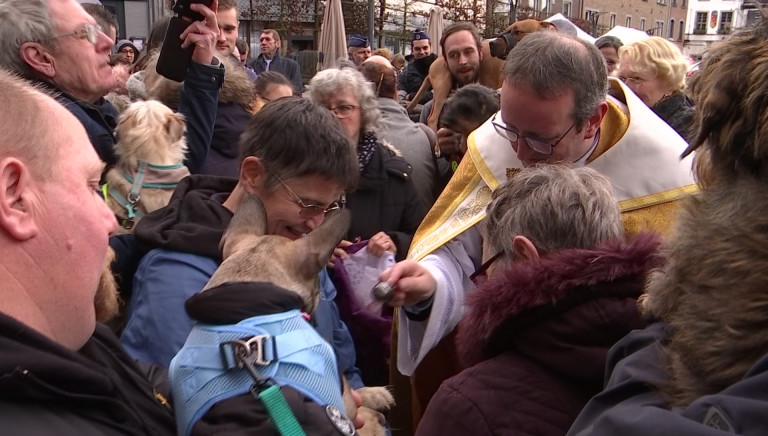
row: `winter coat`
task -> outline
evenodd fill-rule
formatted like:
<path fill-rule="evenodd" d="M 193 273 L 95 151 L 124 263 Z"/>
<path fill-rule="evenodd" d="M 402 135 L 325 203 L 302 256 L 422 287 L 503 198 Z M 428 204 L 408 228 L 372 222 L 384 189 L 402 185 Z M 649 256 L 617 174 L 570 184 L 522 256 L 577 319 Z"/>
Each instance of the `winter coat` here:
<path fill-rule="evenodd" d="M 176 434 L 173 416 L 167 400 L 169 396 L 166 373 L 148 370 L 137 365 L 124 351 L 114 335 L 104 325 L 97 325 L 94 334 L 78 352 L 67 349 L 10 317 L 0 313 L 0 397 L 1 433 L 8 435 L 44 435 L 75 436 L 123 435 L 171 436 Z"/>
<path fill-rule="evenodd" d="M 412 180 L 415 188 L 427 210 L 431 207 L 437 197 L 438 183 L 439 178 L 430 140 L 426 132 L 415 123 L 411 121 L 404 107 L 391 98 L 380 97 L 378 100 L 381 113 L 381 118 L 379 131 L 381 139 L 395 145 L 402 156 L 412 167 Z"/>
<path fill-rule="evenodd" d="M 222 63 L 225 67 L 224 79 L 219 91 L 217 110 L 211 115 L 215 116 L 212 135 L 207 143 L 209 147 L 203 160 L 203 164 L 196 167 L 188 167 L 193 175 L 197 173 L 230 177 L 239 177 L 239 138 L 251 117 L 249 110 L 254 91 L 253 85 L 246 72 L 240 65 L 225 58 Z M 164 103 L 172 109 L 182 111 L 179 102 L 179 90 L 183 85 L 158 76 L 154 71 L 157 61 L 157 54 L 150 61 L 147 67 L 148 72 L 145 81 L 147 91 L 151 97 Z M 191 121 L 187 120 L 188 131 L 196 126 Z M 187 75 L 185 82 L 190 79 Z"/>
<path fill-rule="evenodd" d="M 93 104 L 79 100 L 57 89 L 59 93 L 57 100 L 69 110 L 82 124 L 100 159 L 108 165 L 115 165 L 117 162 L 117 157 L 114 150 L 114 146 L 117 140 L 114 132 L 118 122 L 119 115 L 117 110 L 110 102 L 103 98 L 101 98 Z"/>
<path fill-rule="evenodd" d="M 655 253 L 660 243 L 656 237 L 642 236 L 632 241 L 609 243 L 593 250 L 566 249 L 531 262 L 517 262 L 482 284 L 467 300 L 468 313 L 459 326 L 457 337 L 458 352 L 467 369 L 444 382 L 430 402 L 417 430 L 417 435 L 452 434 L 535 435 L 564 435 L 590 397 L 602 389 L 607 350 L 631 330 L 645 326 L 638 313 L 636 299 L 642 292 L 645 273 L 660 264 L 661 258 Z"/>
<path fill-rule="evenodd" d="M 399 89 L 406 91 L 408 99 L 412 99 L 418 91 L 429 72 L 429 67 L 437 58 L 436 53 L 429 56 L 415 60 L 407 65 L 399 83 Z M 432 90 L 424 94 L 418 104 L 425 104 L 433 98 Z"/>
<path fill-rule="evenodd" d="M 295 60 L 281 56 L 277 51 L 270 62 L 269 71 L 274 71 L 282 74 L 291 82 L 294 90 L 294 94 L 298 95 L 302 95 L 304 89 L 303 85 L 303 81 L 299 64 Z M 257 58 L 248 64 L 258 75 L 266 70 L 266 62 L 263 54 L 259 54 Z"/>
<path fill-rule="evenodd" d="M 140 245 L 153 248 L 141 259 L 135 275 L 128 319 L 120 340 L 134 358 L 167 367 L 173 357 L 183 345 L 195 322 L 184 310 L 185 301 L 201 291 L 222 261 L 219 242 L 232 217 L 232 212 L 221 205 L 236 185 L 237 180 L 220 177 L 198 175 L 185 178 L 180 182 L 167 207 L 145 216 L 136 227 L 135 236 Z M 321 300 L 315 313 L 318 332 L 333 345 L 340 365 L 353 387 L 363 387 L 358 370 L 354 367 L 355 357 L 354 347 L 346 326 L 340 321 L 337 308 L 333 303 L 336 291 L 324 270 L 321 275 Z"/>
<path fill-rule="evenodd" d="M 695 109 L 686 95 L 682 92 L 674 92 L 669 96 L 660 100 L 651 109 L 683 138 L 687 141 L 691 135 L 691 128 L 695 113 Z"/>
<path fill-rule="evenodd" d="M 347 239 L 352 240 L 359 238 L 365 240 L 383 230 L 393 241 L 397 248 L 396 258 L 400 260 L 404 259 L 410 246 L 414 234 L 427 210 L 418 195 L 411 179 L 412 168 L 391 146 L 379 144 L 378 148 L 371 160 L 361 172 L 357 189 L 352 193 L 346 195 L 346 206 L 351 212 L 351 224 Z"/>

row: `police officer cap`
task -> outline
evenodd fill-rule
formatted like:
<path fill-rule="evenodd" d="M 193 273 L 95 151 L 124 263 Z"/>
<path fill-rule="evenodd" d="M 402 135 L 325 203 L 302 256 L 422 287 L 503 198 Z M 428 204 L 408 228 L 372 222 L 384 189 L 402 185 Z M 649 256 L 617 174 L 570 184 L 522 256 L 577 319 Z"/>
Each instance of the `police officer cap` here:
<path fill-rule="evenodd" d="M 368 38 L 361 36 L 363 35 L 356 34 L 352 34 L 351 36 L 350 34 L 348 45 L 351 47 L 359 47 L 364 48 L 369 46 Z"/>
<path fill-rule="evenodd" d="M 418 40 L 429 40 L 429 38 L 428 34 L 420 29 L 417 28 L 413 33 L 412 38 L 412 42 Z"/>

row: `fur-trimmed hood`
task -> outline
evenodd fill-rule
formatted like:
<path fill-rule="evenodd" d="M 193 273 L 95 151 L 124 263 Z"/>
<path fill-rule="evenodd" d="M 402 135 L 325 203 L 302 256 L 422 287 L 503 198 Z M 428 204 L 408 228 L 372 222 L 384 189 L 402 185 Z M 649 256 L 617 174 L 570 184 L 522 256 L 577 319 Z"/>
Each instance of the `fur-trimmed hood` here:
<path fill-rule="evenodd" d="M 569 351 L 582 347 L 600 347 L 599 342 L 604 342 L 605 352 L 617 340 L 634 328 L 642 327 L 634 300 L 641 294 L 645 273 L 663 262 L 657 251 L 661 243 L 656 235 L 644 234 L 629 241 L 611 242 L 593 250 L 567 249 L 532 262 L 516 262 L 484 283 L 467 300 L 468 312 L 459 326 L 457 341 L 459 354 L 466 365 L 473 365 L 508 349 L 532 347 L 542 348 L 551 347 L 560 349 L 552 350 L 561 360 L 563 347 L 569 347 Z M 564 314 L 584 309 L 578 317 L 570 319 Z M 554 336 L 558 343 L 542 343 L 545 336 L 550 341 Z M 595 338 L 596 333 L 607 338 Z"/>
<path fill-rule="evenodd" d="M 249 78 L 244 68 L 228 58 L 219 58 L 225 68 L 224 82 L 219 93 L 219 103 L 237 103 L 245 108 L 249 108 L 254 95 L 253 83 Z M 151 57 L 146 68 L 146 74 L 144 80 L 147 94 L 152 98 L 159 100 L 174 110 L 178 110 L 179 94 L 182 84 L 165 78 L 159 75 L 156 70 L 159 52 Z"/>

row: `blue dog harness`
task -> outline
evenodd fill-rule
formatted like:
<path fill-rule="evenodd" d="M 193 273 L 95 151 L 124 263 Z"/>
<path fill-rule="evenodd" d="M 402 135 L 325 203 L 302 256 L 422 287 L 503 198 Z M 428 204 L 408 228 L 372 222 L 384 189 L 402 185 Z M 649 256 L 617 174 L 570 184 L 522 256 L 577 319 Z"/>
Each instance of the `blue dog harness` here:
<path fill-rule="evenodd" d="M 196 324 L 179 353 L 173 358 L 169 369 L 178 433 L 183 436 L 189 435 L 195 423 L 217 402 L 250 392 L 255 378 L 250 372 L 254 367 L 262 379 L 271 381 L 280 386 L 289 386 L 321 405 L 330 405 L 345 411 L 342 400 L 337 364 L 333 349 L 304 318 L 299 310 L 291 310 L 283 313 L 251 317 L 233 325 Z M 244 355 L 246 359 L 245 369 L 239 361 Z"/>

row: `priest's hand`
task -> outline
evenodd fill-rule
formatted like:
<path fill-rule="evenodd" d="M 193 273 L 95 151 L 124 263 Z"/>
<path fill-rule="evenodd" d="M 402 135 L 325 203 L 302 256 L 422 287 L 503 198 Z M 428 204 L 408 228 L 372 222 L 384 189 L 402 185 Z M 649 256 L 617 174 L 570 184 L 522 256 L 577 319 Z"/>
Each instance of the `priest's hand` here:
<path fill-rule="evenodd" d="M 434 294 L 437 285 L 435 280 L 428 270 L 416 262 L 407 260 L 398 263 L 391 268 L 383 272 L 379 277 L 380 281 L 385 281 L 394 287 L 394 292 L 392 297 L 388 304 L 392 306 L 408 306 L 413 305 L 429 298 Z"/>

